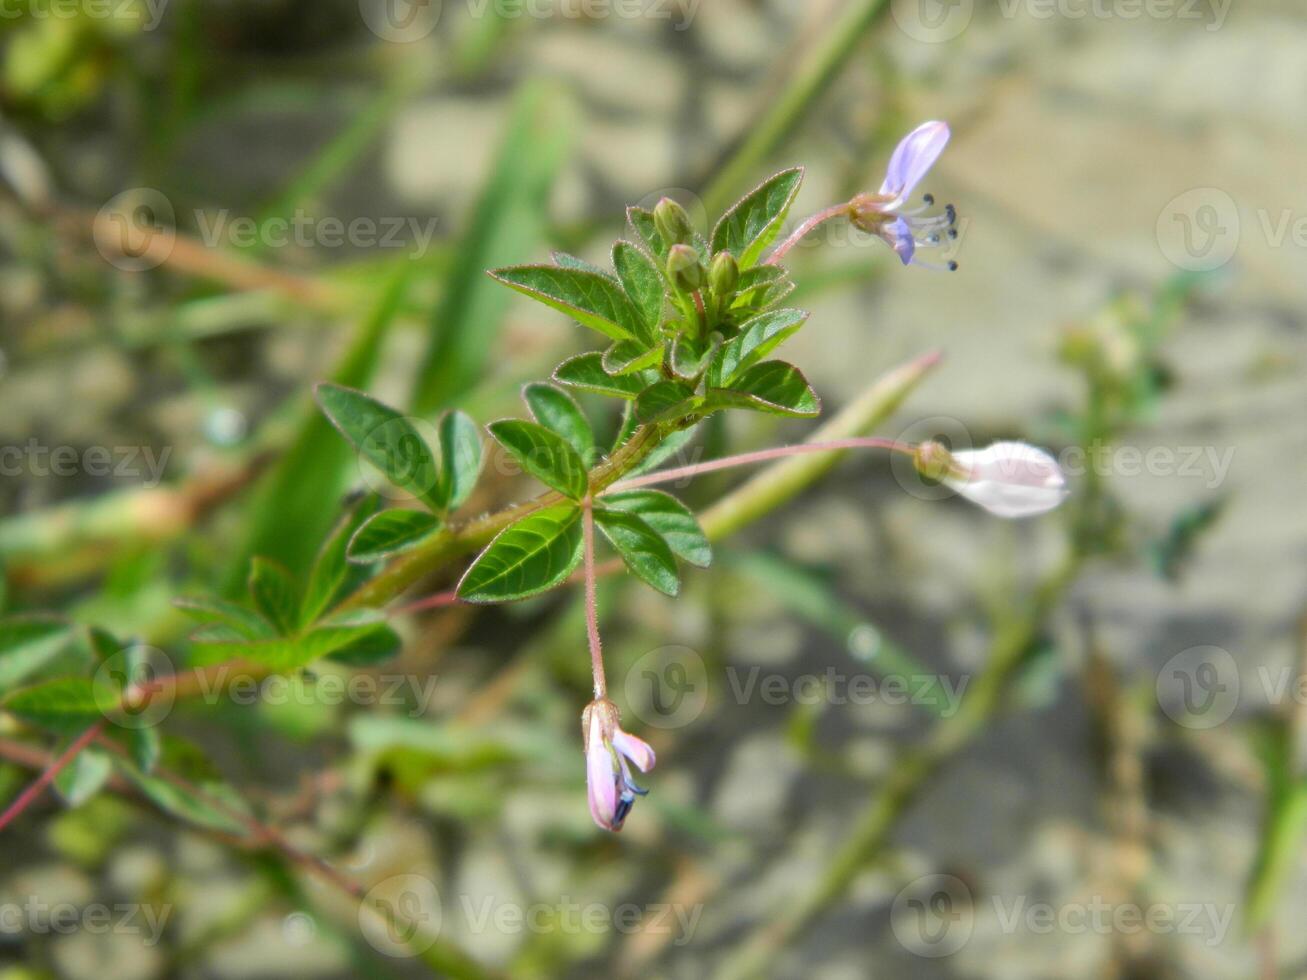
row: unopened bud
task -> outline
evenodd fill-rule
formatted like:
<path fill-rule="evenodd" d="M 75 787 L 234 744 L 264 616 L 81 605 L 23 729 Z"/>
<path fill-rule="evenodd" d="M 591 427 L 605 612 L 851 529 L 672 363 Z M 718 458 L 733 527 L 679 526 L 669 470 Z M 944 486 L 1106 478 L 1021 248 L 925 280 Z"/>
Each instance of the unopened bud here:
<path fill-rule="evenodd" d="M 670 250 L 667 263 L 667 274 L 678 289 L 684 292 L 693 292 L 701 288 L 703 281 L 703 271 L 698 252 L 690 246 L 682 244 L 676 244 Z"/>
<path fill-rule="evenodd" d="M 734 295 L 739 276 L 738 264 L 734 256 L 729 252 L 721 252 L 713 258 L 709 272 L 709 283 L 714 295 L 720 297 L 730 297 Z"/>
<path fill-rule="evenodd" d="M 1069 494 L 1065 478 L 1056 460 L 1043 450 L 1021 442 L 997 442 L 982 450 L 964 450 L 951 455 L 951 472 L 940 479 L 953 490 L 996 516 L 1011 518 L 1035 516 L 1056 508 Z"/>
<path fill-rule="evenodd" d="M 693 233 L 689 217 L 684 208 L 671 198 L 664 197 L 654 207 L 653 214 L 655 225 L 664 242 L 670 245 L 688 242 L 691 238 Z"/>

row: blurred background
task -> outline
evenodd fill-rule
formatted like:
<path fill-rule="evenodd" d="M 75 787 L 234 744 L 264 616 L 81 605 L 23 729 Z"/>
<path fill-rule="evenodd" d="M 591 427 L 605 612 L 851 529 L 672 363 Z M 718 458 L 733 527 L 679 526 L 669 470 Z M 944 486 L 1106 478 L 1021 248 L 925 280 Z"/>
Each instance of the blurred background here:
<path fill-rule="evenodd" d="M 18 0 L 0 4 L 0 544 L 6 613 L 44 610 L 145 640 L 184 666 L 188 624 L 170 603 L 179 594 L 237 594 L 255 553 L 303 575 L 349 493 L 369 478 L 311 404 L 312 384 L 335 378 L 425 418 L 456 405 L 483 421 L 523 413 L 518 388 L 592 342 L 573 322 L 512 296 L 481 271 L 566 250 L 603 264 L 629 205 L 676 197 L 704 231 L 734 199 L 780 167 L 808 168 L 791 221 L 878 184 L 895 141 L 923 119 L 948 119 L 954 139 L 923 188 L 959 208 L 955 274 L 901 267 L 883 243 L 836 227 L 791 257 L 809 325 L 788 349 L 835 414 L 894 367 L 937 348 L 945 355 L 877 432 L 964 446 L 1021 437 L 1059 452 L 1075 491 L 1064 511 L 1031 522 L 1001 523 L 871 456 L 860 456 L 728 540 L 672 601 L 614 578 L 601 591 L 608 670 L 627 728 L 653 741 L 660 761 L 621 837 L 598 833 L 586 812 L 577 716 L 590 695 L 582 609 L 573 591 L 489 611 L 456 606 L 399 618 L 401 654 L 364 671 L 329 664 L 280 685 L 177 703 L 167 714 L 165 760 L 208 794 L 127 782 L 94 759 L 0 834 L 0 978 L 425 976 L 1262 978 L 1307 976 L 1304 712 L 1304 277 L 1307 151 L 1296 105 L 1307 81 L 1303 9 L 1274 0 L 320 0 Z M 0 800 L 14 798 L 64 745 L 0 714 Z M 705 426 L 691 451 L 709 456 L 805 438 L 811 423 L 734 418 Z M 88 656 L 80 637 L 22 667 L 0 661 L 0 693 Z M 365 916 L 349 887 L 378 896 L 424 927 L 415 933 Z M 473 505 L 487 510 L 535 493 L 529 480 L 485 480 Z M 726 473 L 677 492 L 699 510 L 743 477 Z M 214 796 L 249 809 L 266 831 L 230 823 Z M 349 888 L 309 865 L 327 858 Z M 594 401 L 596 427 L 617 426 Z"/>

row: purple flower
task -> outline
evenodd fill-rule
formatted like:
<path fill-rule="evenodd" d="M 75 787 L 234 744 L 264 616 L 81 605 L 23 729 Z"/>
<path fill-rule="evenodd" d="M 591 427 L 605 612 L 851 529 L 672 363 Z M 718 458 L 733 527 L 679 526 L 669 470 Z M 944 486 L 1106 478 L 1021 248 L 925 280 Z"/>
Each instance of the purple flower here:
<path fill-rule="evenodd" d="M 891 157 L 885 178 L 877 194 L 860 194 L 850 202 L 851 218 L 859 228 L 878 235 L 892 247 L 905 265 L 912 263 L 934 268 L 957 269 L 957 262 L 949 261 L 946 266 L 937 266 L 921 261 L 915 253 L 919 247 L 940 247 L 946 239 L 956 239 L 956 211 L 950 203 L 941 214 L 927 215 L 926 211 L 936 203 L 932 194 L 923 195 L 923 206 L 909 210 L 903 210 L 917 185 L 926 175 L 948 143 L 950 132 L 947 123 L 933 120 L 920 125 L 900 141 Z"/>
<path fill-rule="evenodd" d="M 651 770 L 656 762 L 654 750 L 641 739 L 621 730 L 616 706 L 608 699 L 597 699 L 587 706 L 581 717 L 587 764 L 588 799 L 592 818 L 600 828 L 619 832 L 637 797 L 648 793 L 633 782 L 628 761 L 644 772 Z"/>

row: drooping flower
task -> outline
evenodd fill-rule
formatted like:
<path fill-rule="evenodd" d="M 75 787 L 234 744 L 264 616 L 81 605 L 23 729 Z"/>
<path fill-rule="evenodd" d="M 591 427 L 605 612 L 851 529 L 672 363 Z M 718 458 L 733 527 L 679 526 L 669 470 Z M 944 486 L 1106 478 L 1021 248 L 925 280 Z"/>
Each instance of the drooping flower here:
<path fill-rule="evenodd" d="M 903 210 L 917 185 L 933 166 L 951 137 L 948 125 L 941 121 L 930 121 L 919 126 L 901 140 L 892 154 L 885 177 L 878 194 L 859 194 L 849 204 L 850 217 L 857 227 L 881 237 L 898 254 L 903 263 L 955 270 L 958 264 L 950 260 L 946 266 L 937 266 L 920 260 L 916 249 L 938 247 L 957 237 L 955 208 L 949 203 L 941 214 L 926 214 L 935 202 L 933 195 L 925 194 L 920 207 Z"/>
<path fill-rule="evenodd" d="M 582 726 L 587 764 L 588 797 L 591 814 L 596 824 L 606 830 L 619 831 L 636 798 L 648 793 L 633 781 L 628 763 L 633 763 L 642 773 L 651 770 L 656 762 L 654 750 L 641 739 L 623 731 L 619 726 L 620 717 L 616 706 L 608 699 L 597 699 L 588 705 L 582 714 Z"/>
<path fill-rule="evenodd" d="M 1055 459 L 1046 451 L 1022 442 L 1004 440 L 981 450 L 962 450 L 952 453 L 938 442 L 925 442 L 915 451 L 918 471 L 940 480 L 959 494 L 998 517 L 1013 518 L 1034 516 L 1057 508 L 1069 493 L 1064 475 Z"/>

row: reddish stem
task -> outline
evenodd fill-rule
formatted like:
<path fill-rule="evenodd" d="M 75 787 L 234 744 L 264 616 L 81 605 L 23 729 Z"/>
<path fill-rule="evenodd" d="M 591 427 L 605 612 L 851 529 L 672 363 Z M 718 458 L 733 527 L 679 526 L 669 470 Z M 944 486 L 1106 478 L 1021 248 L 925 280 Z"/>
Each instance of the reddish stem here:
<path fill-rule="evenodd" d="M 706 473 L 738 466 L 769 461 L 795 455 L 863 448 L 883 449 L 911 454 L 915 450 L 912 446 L 895 440 L 877 437 L 858 437 L 844 439 L 800 444 L 774 448 L 736 455 L 693 465 L 658 471 L 647 475 L 619 481 L 608 488 L 613 491 L 626 490 L 689 478 Z"/>
<path fill-rule="evenodd" d="M 601 641 L 598 627 L 594 546 L 594 532 L 593 511 L 591 498 L 587 497 L 583 506 L 583 540 L 586 620 L 596 700 L 606 698 L 606 681 L 602 657 Z"/>
<path fill-rule="evenodd" d="M 765 261 L 763 265 L 775 265 L 796 245 L 808 234 L 826 221 L 843 216 L 848 213 L 849 203 L 838 204 L 818 212 L 808 218 L 788 237 L 779 245 Z"/>
<path fill-rule="evenodd" d="M 39 797 L 42 792 L 76 757 L 80 752 L 99 736 L 105 722 L 101 721 L 93 725 L 84 732 L 25 790 L 20 794 L 0 816 L 0 830 L 2 830 L 22 813 Z"/>

